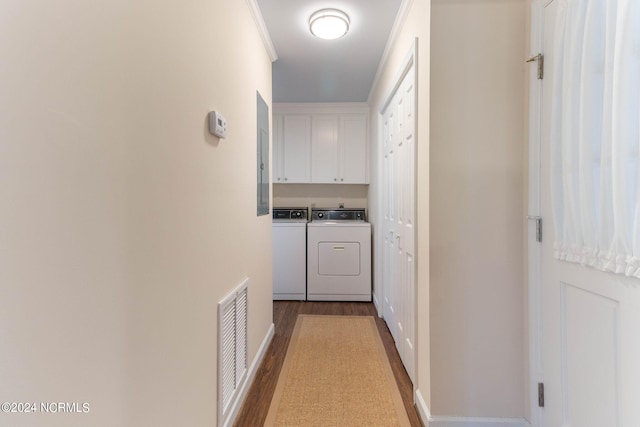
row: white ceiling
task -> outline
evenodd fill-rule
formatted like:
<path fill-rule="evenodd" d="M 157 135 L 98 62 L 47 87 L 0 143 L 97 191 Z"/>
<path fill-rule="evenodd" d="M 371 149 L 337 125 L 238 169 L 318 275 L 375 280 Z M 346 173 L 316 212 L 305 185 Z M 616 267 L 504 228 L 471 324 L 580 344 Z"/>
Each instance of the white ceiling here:
<path fill-rule="evenodd" d="M 278 58 L 273 64 L 273 102 L 361 102 L 366 101 L 388 38 L 402 0 L 257 0 Z M 324 8 L 336 8 L 348 13 L 351 22 L 349 33 L 341 39 L 331 41 L 319 39 L 311 35 L 308 28 L 308 19 L 313 12 Z"/>

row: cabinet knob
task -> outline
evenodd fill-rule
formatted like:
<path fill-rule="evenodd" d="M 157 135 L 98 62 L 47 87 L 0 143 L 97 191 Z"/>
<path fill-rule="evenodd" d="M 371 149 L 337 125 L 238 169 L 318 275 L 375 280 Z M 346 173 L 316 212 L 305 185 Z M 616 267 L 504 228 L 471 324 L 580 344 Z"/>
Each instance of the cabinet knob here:
<path fill-rule="evenodd" d="M 281 179 L 282 178 L 278 177 L 277 180 L 280 181 Z"/>
<path fill-rule="evenodd" d="M 344 181 L 344 178 L 341 178 L 341 181 Z"/>
<path fill-rule="evenodd" d="M 289 179 L 285 177 L 284 180 L 287 181 Z"/>
<path fill-rule="evenodd" d="M 337 178 L 334 178 L 334 181 L 337 181 Z"/>

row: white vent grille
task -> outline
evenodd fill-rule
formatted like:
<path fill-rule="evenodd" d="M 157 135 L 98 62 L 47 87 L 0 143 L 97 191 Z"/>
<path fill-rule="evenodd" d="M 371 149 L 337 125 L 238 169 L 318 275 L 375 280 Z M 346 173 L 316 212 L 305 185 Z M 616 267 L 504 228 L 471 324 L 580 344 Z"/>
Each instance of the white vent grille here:
<path fill-rule="evenodd" d="M 247 369 L 247 321 L 248 299 L 248 277 L 241 284 L 218 304 L 219 333 L 218 364 L 219 399 L 218 397 L 219 425 L 225 425 L 228 415 L 242 383 L 246 379 Z"/>

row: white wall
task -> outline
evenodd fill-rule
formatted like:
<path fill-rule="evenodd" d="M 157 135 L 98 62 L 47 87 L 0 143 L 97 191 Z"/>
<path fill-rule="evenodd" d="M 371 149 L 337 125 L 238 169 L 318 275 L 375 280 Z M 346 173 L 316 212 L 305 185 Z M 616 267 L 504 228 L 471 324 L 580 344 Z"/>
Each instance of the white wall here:
<path fill-rule="evenodd" d="M 437 416 L 523 418 L 525 409 L 524 296 L 523 229 L 526 225 L 523 190 L 526 174 L 522 164 L 526 149 L 524 122 L 525 57 L 527 4 L 526 0 L 432 0 L 431 101 L 431 377 L 431 413 Z"/>
<path fill-rule="evenodd" d="M 272 321 L 271 288 L 271 218 L 255 216 L 256 89 L 271 106 L 271 65 L 245 2 L 190 0 L 178 2 L 99 0 L 93 2 L 28 0 L 5 0 L 0 6 L 0 312 L 0 402 L 89 402 L 89 414 L 0 414 L 0 425 L 97 426 L 216 426 L 217 377 L 217 302 L 247 275 L 250 279 L 249 312 L 249 355 L 252 360 Z M 228 138 L 220 141 L 207 133 L 206 116 L 210 108 L 220 110 L 228 120 Z"/>
<path fill-rule="evenodd" d="M 380 70 L 378 78 L 369 95 L 371 148 L 371 181 L 369 191 L 369 218 L 374 230 L 374 293 L 381 296 L 381 251 L 376 248 L 382 248 L 381 237 L 380 193 L 381 159 L 381 142 L 378 138 L 380 126 L 380 110 L 393 88 L 405 58 L 413 47 L 414 41 L 418 39 L 417 78 L 417 156 L 417 184 L 416 215 L 417 241 L 416 246 L 417 286 L 416 312 L 417 316 L 417 380 L 415 386 L 428 406 L 430 401 L 430 373 L 429 278 L 430 263 L 429 258 L 429 156 L 429 136 L 430 118 L 429 114 L 430 46 L 430 1 L 415 0 L 407 2 L 409 6 L 406 16 L 397 30 L 394 41 L 390 48 L 387 59 Z"/>
<path fill-rule="evenodd" d="M 338 207 L 340 203 L 344 203 L 344 208 L 367 208 L 368 185 L 360 184 L 349 184 L 345 185 L 335 184 L 273 184 L 273 205 L 277 207 L 312 207 L 328 207 L 333 208 Z"/>
<path fill-rule="evenodd" d="M 417 317 L 418 335 L 418 375 L 415 387 L 423 401 L 417 403 L 423 414 L 435 423 L 458 422 L 463 425 L 500 420 L 517 425 L 523 424 L 525 391 L 524 268 L 523 240 L 525 171 L 523 165 L 525 143 L 524 112 L 526 13 L 526 0 L 433 0 L 429 2 L 412 2 L 379 79 L 370 96 L 372 148 L 371 183 L 369 195 L 370 217 L 375 229 L 375 242 L 380 242 L 379 213 L 380 142 L 377 138 L 380 124 L 376 112 L 385 100 L 414 38 L 418 37 L 418 174 L 417 178 L 418 274 Z M 380 294 L 381 260 L 375 252 L 374 290 Z"/>

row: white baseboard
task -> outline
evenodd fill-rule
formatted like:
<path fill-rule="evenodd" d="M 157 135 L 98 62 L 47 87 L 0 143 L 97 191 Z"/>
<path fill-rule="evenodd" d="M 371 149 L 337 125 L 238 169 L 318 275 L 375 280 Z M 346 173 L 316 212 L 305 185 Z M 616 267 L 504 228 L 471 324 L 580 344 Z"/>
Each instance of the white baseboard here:
<path fill-rule="evenodd" d="M 373 303 L 378 313 L 378 317 L 383 317 L 382 314 L 382 309 L 379 303 L 379 301 L 375 293 L 372 295 Z"/>
<path fill-rule="evenodd" d="M 416 389 L 415 394 L 414 401 L 415 399 L 415 405 L 418 411 L 418 414 L 423 425 L 427 426 L 431 416 L 429 409 L 421 393 L 420 389 Z"/>
<path fill-rule="evenodd" d="M 272 322 L 259 348 L 257 353 L 248 370 L 247 376 L 238 394 L 236 399 L 232 405 L 231 411 L 224 424 L 222 427 L 229 427 L 233 425 L 241 407 L 245 399 L 251 384 L 252 384 L 258 369 L 262 361 L 274 335 L 274 325 Z"/>
<path fill-rule="evenodd" d="M 431 416 L 428 423 L 428 427 L 528 427 L 531 425 L 523 418 L 499 418 L 477 417 L 462 417 L 440 416 Z"/>
<path fill-rule="evenodd" d="M 498 418 L 476 417 L 433 416 L 432 416 L 419 388 L 415 393 L 415 405 L 418 411 L 419 416 L 423 424 L 428 427 L 531 427 L 525 418 Z"/>

